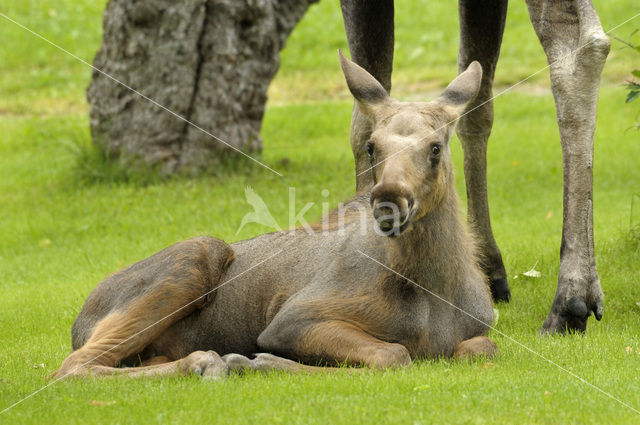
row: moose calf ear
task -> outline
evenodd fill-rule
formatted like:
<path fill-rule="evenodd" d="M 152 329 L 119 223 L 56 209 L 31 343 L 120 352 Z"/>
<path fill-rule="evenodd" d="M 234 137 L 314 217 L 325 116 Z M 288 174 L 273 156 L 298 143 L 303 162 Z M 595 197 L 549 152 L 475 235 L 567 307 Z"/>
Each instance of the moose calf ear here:
<path fill-rule="evenodd" d="M 447 87 L 438 100 L 452 110 L 453 114 L 458 117 L 463 113 L 468 103 L 474 99 L 477 95 L 481 84 L 482 76 L 482 67 L 478 61 L 474 61 L 468 66 L 466 70 L 456 77 Z"/>
<path fill-rule="evenodd" d="M 390 99 L 389 95 L 381 84 L 370 74 L 363 68 L 346 58 L 339 49 L 338 53 L 342 69 L 349 89 L 360 107 L 361 111 L 373 118 L 375 117 L 375 113 L 381 109 Z"/>

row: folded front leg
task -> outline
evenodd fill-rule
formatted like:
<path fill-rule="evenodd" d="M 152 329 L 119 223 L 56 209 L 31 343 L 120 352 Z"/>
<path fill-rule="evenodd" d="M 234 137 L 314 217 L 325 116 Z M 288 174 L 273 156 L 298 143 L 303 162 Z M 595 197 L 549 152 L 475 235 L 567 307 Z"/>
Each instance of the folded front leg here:
<path fill-rule="evenodd" d="M 351 366 L 365 366 L 379 369 L 392 368 L 410 365 L 412 361 L 407 348 L 401 344 L 385 342 L 367 333 L 355 325 L 341 320 L 329 320 L 312 323 L 297 323 L 291 320 L 279 320 L 274 320 L 258 338 L 258 344 L 261 349 L 282 355 L 290 359 L 307 363 L 327 363 L 337 365 L 343 364 Z"/>

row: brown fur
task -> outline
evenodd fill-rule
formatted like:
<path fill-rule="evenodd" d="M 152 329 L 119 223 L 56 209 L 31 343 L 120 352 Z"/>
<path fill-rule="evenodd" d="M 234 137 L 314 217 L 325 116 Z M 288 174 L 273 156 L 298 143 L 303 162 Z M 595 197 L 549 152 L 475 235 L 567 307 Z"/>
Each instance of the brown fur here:
<path fill-rule="evenodd" d="M 462 342 L 457 348 L 453 355 L 454 358 L 459 359 L 471 360 L 480 356 L 484 356 L 488 358 L 495 356 L 497 353 L 498 349 L 495 343 L 487 337 L 482 336 L 478 336 Z"/>
<path fill-rule="evenodd" d="M 386 343 L 348 321 L 342 320 L 325 320 L 309 328 L 296 345 L 301 358 L 311 362 L 320 359 L 341 359 L 345 364 L 353 366 L 365 365 L 369 367 L 380 368 L 396 367 L 411 364 L 411 358 L 407 349 L 400 344 Z"/>

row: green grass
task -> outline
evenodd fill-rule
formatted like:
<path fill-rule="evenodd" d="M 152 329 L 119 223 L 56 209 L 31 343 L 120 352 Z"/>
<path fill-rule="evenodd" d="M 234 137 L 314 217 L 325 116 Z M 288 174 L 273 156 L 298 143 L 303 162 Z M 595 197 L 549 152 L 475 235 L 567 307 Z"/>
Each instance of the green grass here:
<path fill-rule="evenodd" d="M 70 350 L 70 326 L 90 291 L 104 276 L 180 240 L 199 234 L 215 235 L 229 241 L 247 238 L 267 230 L 252 223 L 235 235 L 242 216 L 251 209 L 244 201 L 244 188 L 250 184 L 265 201 L 281 224 L 286 226 L 288 186 L 295 187 L 298 206 L 316 202 L 308 217 L 319 217 L 323 200 L 335 204 L 354 192 L 353 168 L 348 139 L 351 104 L 338 68 L 335 50 L 346 47 L 337 3 L 326 0 L 314 7 L 294 32 L 282 56 L 282 68 L 273 85 L 262 134 L 266 145 L 261 160 L 285 174 L 282 179 L 251 163 L 210 178 L 158 180 L 120 179 L 121 172 L 105 166 L 91 149 L 84 91 L 91 74 L 90 69 L 0 17 L 0 371 L 0 411 L 45 385 L 44 377 L 57 367 Z M 630 225 L 631 199 L 640 192 L 640 135 L 627 129 L 634 121 L 638 106 L 625 104 L 623 82 L 637 57 L 615 44 L 603 78 L 595 152 L 595 214 L 596 258 L 606 297 L 604 321 L 590 320 L 587 335 L 543 338 L 536 336 L 555 292 L 562 219 L 562 175 L 560 149 L 551 95 L 546 90 L 548 75 L 543 72 L 521 88 L 496 99 L 496 119 L 489 151 L 489 185 L 493 224 L 511 280 L 513 302 L 500 307 L 498 330 L 640 410 L 640 284 L 640 200 L 636 198 L 634 220 Z M 638 423 L 638 415 L 499 334 L 492 334 L 501 352 L 492 362 L 456 363 L 443 360 L 421 363 L 408 370 L 349 376 L 343 373 L 321 376 L 251 375 L 208 384 L 194 377 L 139 381 L 123 379 L 58 382 L 0 416 L 0 423 L 195 423 Z M 403 2 L 397 8 L 397 42 L 394 91 L 398 97 L 422 98 L 441 88 L 456 72 L 457 22 L 453 2 Z M 16 1 L 0 2 L 0 10 L 89 61 L 99 46 L 103 1 Z M 545 66 L 545 59 L 527 20 L 524 3 L 512 2 L 497 83 L 503 87 Z M 606 29 L 639 12 L 633 1 L 605 2 L 596 2 Z M 458 173 L 458 192 L 464 197 L 460 144 L 454 139 L 452 146 Z M 538 280 L 521 275 L 535 264 L 542 275 Z M 639 25 L 635 22 L 616 31 L 623 38 Z"/>

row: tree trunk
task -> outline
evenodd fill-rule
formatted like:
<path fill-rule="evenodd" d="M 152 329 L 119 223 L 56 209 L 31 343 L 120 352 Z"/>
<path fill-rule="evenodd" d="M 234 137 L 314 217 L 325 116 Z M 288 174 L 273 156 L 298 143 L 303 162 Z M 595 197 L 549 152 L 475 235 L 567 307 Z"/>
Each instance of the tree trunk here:
<path fill-rule="evenodd" d="M 229 145 L 248 154 L 261 150 L 262 144 L 259 134 L 265 107 L 267 89 L 279 66 L 279 53 L 291 31 L 314 0 L 138 0 L 110 0 L 104 14 L 104 32 L 102 45 L 93 65 L 102 72 L 94 71 L 87 95 L 90 106 L 90 124 L 94 142 L 101 147 L 109 158 L 130 165 L 142 163 L 151 166 L 157 166 L 165 173 L 183 172 L 195 174 L 214 166 L 219 158 L 235 152 Z M 109 75 L 149 98 L 144 98 L 105 75 Z M 187 123 L 185 119 L 200 127 L 203 131 Z M 207 132 L 226 142 L 218 141 Z"/>

